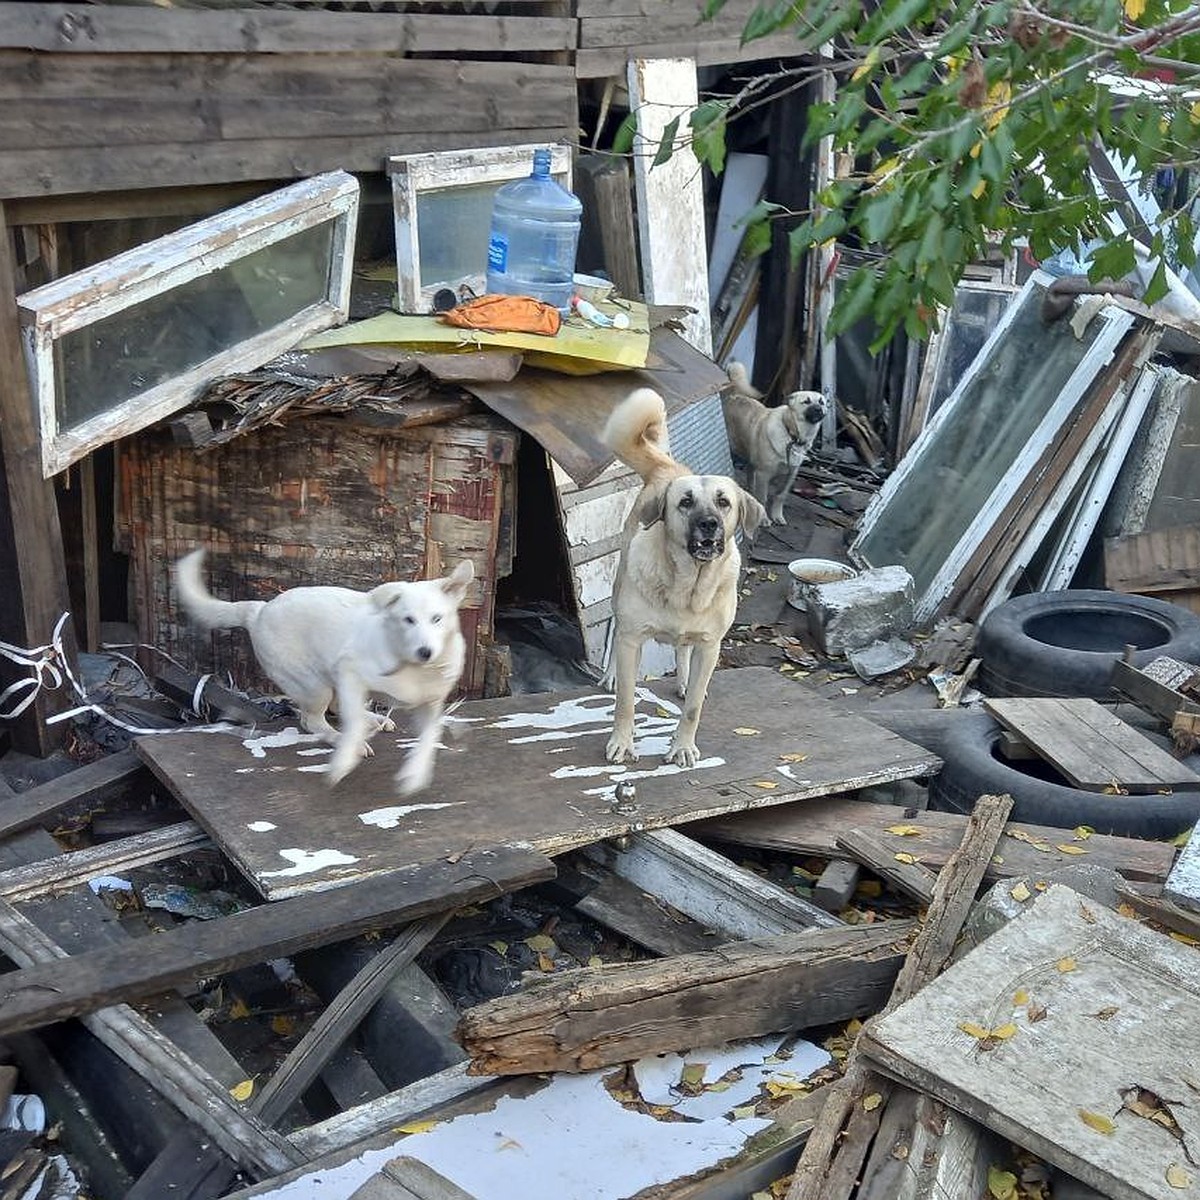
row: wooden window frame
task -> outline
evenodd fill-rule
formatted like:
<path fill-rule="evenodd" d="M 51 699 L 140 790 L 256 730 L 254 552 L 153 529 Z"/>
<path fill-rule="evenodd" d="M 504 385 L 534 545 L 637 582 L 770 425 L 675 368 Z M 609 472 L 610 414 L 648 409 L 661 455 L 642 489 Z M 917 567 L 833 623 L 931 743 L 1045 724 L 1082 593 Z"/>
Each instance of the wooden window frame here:
<path fill-rule="evenodd" d="M 359 182 L 347 172 L 335 171 L 298 182 L 208 218 L 21 295 L 18 301 L 26 361 L 40 426 L 43 476 L 50 478 L 100 446 L 136 432 L 191 404 L 215 377 L 256 367 L 295 345 L 304 336 L 347 320 L 359 195 Z M 67 429 L 59 427 L 55 344 L 65 335 L 126 310 L 193 279 L 209 274 L 293 235 L 333 221 L 333 243 L 325 296 L 287 319 Z"/>
<path fill-rule="evenodd" d="M 431 310 L 433 294 L 441 288 L 461 282 L 441 280 L 422 281 L 420 277 L 420 244 L 417 211 L 418 196 L 423 193 L 494 183 L 499 184 L 527 177 L 532 171 L 534 150 L 549 148 L 551 152 L 551 177 L 570 190 L 572 163 L 570 146 L 562 145 L 547 146 L 543 143 L 391 156 L 386 167 L 391 180 L 396 250 L 398 307 L 402 313 L 426 313 Z M 482 294 L 486 278 L 486 263 L 481 261 L 478 275 L 469 277 L 466 281 L 477 294 Z"/>

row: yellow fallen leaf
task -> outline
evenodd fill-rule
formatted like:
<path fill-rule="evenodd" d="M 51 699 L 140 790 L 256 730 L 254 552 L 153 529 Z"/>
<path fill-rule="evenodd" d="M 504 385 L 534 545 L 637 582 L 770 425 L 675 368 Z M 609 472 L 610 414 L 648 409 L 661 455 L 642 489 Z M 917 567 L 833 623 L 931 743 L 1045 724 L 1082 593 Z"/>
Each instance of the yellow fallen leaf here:
<path fill-rule="evenodd" d="M 844 1030 L 845 1036 L 850 1037 L 856 1037 L 863 1027 L 862 1021 L 857 1018 L 851 1018 L 846 1024 Z"/>
<path fill-rule="evenodd" d="M 246 1019 L 252 1015 L 251 1011 L 241 998 L 235 998 L 230 1005 L 228 1012 L 229 1019 L 234 1020 Z"/>
<path fill-rule="evenodd" d="M 488 943 L 489 947 L 496 951 L 496 953 L 503 957 L 506 954 L 509 947 L 507 942 L 501 940 L 498 940 Z"/>
<path fill-rule="evenodd" d="M 1191 946 L 1200 945 L 1200 939 L 1177 931 L 1170 931 L 1169 937 L 1183 944 Z"/>
<path fill-rule="evenodd" d="M 1113 1005 L 1105 1007 L 1090 1015 L 1095 1019 L 1105 1021 L 1109 1019 L 1119 1011 L 1119 1006 Z"/>
<path fill-rule="evenodd" d="M 680 1075 L 680 1082 L 685 1085 L 698 1086 L 704 1082 L 704 1078 L 707 1068 L 707 1063 L 688 1063 L 683 1066 Z"/>
<path fill-rule="evenodd" d="M 587 961 L 587 966 L 595 968 L 603 966 L 603 959 L 598 955 L 590 955 Z"/>
<path fill-rule="evenodd" d="M 1017 1176 L 994 1165 L 990 1165 L 988 1171 L 988 1195 L 994 1200 L 1016 1200 L 1017 1194 Z"/>
<path fill-rule="evenodd" d="M 537 934 L 524 939 L 526 945 L 535 952 L 540 953 L 555 953 L 557 946 L 553 938 L 544 934 Z"/>
<path fill-rule="evenodd" d="M 1132 21 L 1137 21 L 1142 15 L 1146 6 L 1146 0 L 1123 0 L 1123 7 L 1128 18 Z"/>
<path fill-rule="evenodd" d="M 883 888 L 881 882 L 877 880 L 862 880 L 857 885 L 855 889 L 855 893 L 866 898 L 877 898 L 882 895 Z"/>
<path fill-rule="evenodd" d="M 1112 1120 L 1100 1114 L 1084 1109 L 1077 1109 L 1078 1114 L 1081 1120 L 1091 1128 L 1105 1135 L 1110 1135 L 1115 1132 L 1116 1126 Z"/>
<path fill-rule="evenodd" d="M 659 704 L 656 709 L 656 716 L 663 718 L 671 718 L 674 714 Z"/>
<path fill-rule="evenodd" d="M 733 1108 L 731 1111 L 731 1115 L 734 1120 L 741 1120 L 754 1117 L 756 1114 L 756 1106 L 752 1104 Z"/>
<path fill-rule="evenodd" d="M 1139 914 L 1132 906 L 1127 903 L 1123 902 L 1118 905 L 1116 910 L 1119 915 L 1129 919 L 1139 919 Z"/>
<path fill-rule="evenodd" d="M 920 827 L 908 824 L 900 824 L 887 827 L 884 831 L 898 836 L 919 836 L 923 831 Z"/>
<path fill-rule="evenodd" d="M 862 63 L 852 72 L 851 82 L 856 82 L 871 71 L 879 61 L 882 52 L 880 46 L 876 45 L 871 48 Z M 1132 0 L 1127 0 L 1128 4 Z"/>
<path fill-rule="evenodd" d="M 1191 1178 L 1185 1170 L 1177 1164 L 1174 1163 L 1169 1165 L 1165 1173 L 1165 1177 L 1168 1184 L 1172 1187 L 1178 1189 L 1188 1188 L 1192 1182 Z"/>
<path fill-rule="evenodd" d="M 1027 884 L 1023 880 L 1014 886 L 1010 891 L 1010 896 L 1015 900 L 1022 903 L 1030 898 L 1031 892 Z"/>
<path fill-rule="evenodd" d="M 990 1031 L 990 1037 L 1000 1040 L 1007 1040 L 1016 1034 L 1018 1030 L 1018 1026 L 1010 1021 Z"/>
<path fill-rule="evenodd" d="M 755 787 L 766 790 L 771 790 L 775 789 L 779 786 L 777 782 L 768 780 L 757 780 L 753 783 Z"/>
<path fill-rule="evenodd" d="M 1056 849 L 1065 854 L 1072 855 L 1083 855 L 1088 853 L 1087 849 L 1068 843 L 1056 845 Z"/>
<path fill-rule="evenodd" d="M 538 965 L 540 970 L 545 973 L 552 973 L 555 969 L 555 965 L 554 960 L 545 954 L 539 952 L 538 957 Z"/>
<path fill-rule="evenodd" d="M 1014 1006 L 1023 1007 L 1029 1003 L 1029 993 L 1024 989 L 1020 989 L 1014 994 L 1013 1001 Z"/>
<path fill-rule="evenodd" d="M 880 1106 L 883 1098 L 881 1094 L 876 1092 L 865 1096 L 862 1103 L 863 1109 L 867 1111 L 872 1111 Z"/>
<path fill-rule="evenodd" d="M 1074 828 L 1073 835 L 1076 840 L 1086 840 L 1091 837 L 1095 831 L 1092 827 L 1085 825 L 1080 825 Z"/>
<path fill-rule="evenodd" d="M 957 1026 L 960 1030 L 977 1039 L 984 1039 L 990 1036 L 990 1030 L 975 1023 L 969 1022 L 962 1022 Z"/>
<path fill-rule="evenodd" d="M 1076 960 L 1070 956 L 1065 956 L 1056 962 L 1056 968 L 1061 973 L 1066 973 L 1073 972 L 1077 966 Z"/>
<path fill-rule="evenodd" d="M 246 1079 L 229 1089 L 231 1097 L 240 1102 L 244 1102 L 250 1098 L 254 1091 L 254 1082 L 250 1079 Z"/>
<path fill-rule="evenodd" d="M 895 860 L 907 865 L 914 865 L 920 862 L 918 857 L 912 854 L 904 852 L 899 852 L 894 855 Z"/>
<path fill-rule="evenodd" d="M 294 1022 L 293 1018 L 285 1014 L 279 1014 L 271 1018 L 270 1026 L 273 1032 L 280 1037 L 290 1037 L 294 1031 Z"/>
<path fill-rule="evenodd" d="M 418 1134 L 428 1132 L 437 1126 L 440 1122 L 438 1120 L 426 1119 L 408 1122 L 394 1128 L 394 1132 L 409 1134 Z"/>
<path fill-rule="evenodd" d="M 786 753 L 778 756 L 780 761 L 786 763 L 801 763 L 808 760 L 809 755 L 805 753 Z"/>
<path fill-rule="evenodd" d="M 735 727 L 733 731 L 736 735 L 743 736 L 757 736 L 760 732 L 758 729 L 750 727 Z"/>
<path fill-rule="evenodd" d="M 1176 847 L 1182 847 L 1187 845 L 1192 833 L 1192 829 L 1188 828 L 1183 831 L 1170 840 L 1170 844 Z"/>

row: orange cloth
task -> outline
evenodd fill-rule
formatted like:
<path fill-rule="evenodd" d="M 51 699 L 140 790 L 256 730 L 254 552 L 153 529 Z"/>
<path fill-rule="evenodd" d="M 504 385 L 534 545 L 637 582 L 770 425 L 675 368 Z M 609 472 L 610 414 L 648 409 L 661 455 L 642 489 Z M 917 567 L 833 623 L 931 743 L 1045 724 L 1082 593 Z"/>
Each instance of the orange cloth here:
<path fill-rule="evenodd" d="M 491 294 L 469 300 L 439 315 L 444 322 L 459 327 L 497 332 L 519 332 L 554 336 L 560 328 L 562 318 L 557 308 L 530 297 L 498 294 Z"/>

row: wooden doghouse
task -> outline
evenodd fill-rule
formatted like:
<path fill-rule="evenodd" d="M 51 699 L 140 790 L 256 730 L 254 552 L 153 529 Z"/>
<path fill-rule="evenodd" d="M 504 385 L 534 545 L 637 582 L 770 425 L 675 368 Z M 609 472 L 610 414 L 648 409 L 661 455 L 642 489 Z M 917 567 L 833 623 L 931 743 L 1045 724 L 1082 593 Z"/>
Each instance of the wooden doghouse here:
<path fill-rule="evenodd" d="M 472 698 L 485 695 L 497 580 L 511 571 L 517 432 L 506 422 L 487 413 L 414 428 L 391 428 L 374 413 L 372 422 L 352 416 L 298 416 L 278 425 L 265 425 L 204 452 L 176 444 L 165 431 L 151 430 L 122 442 L 118 462 L 118 543 L 130 557 L 131 604 L 141 640 L 199 672 L 228 673 L 236 687 L 275 690 L 258 669 L 244 630 L 205 632 L 190 624 L 177 605 L 171 573 L 174 562 L 192 547 L 207 546 L 210 589 L 226 599 L 270 598 L 285 587 L 329 583 L 365 590 L 385 580 L 422 578 L 447 572 L 462 558 L 471 559 L 477 575 L 461 618 L 468 648 L 461 693 Z"/>

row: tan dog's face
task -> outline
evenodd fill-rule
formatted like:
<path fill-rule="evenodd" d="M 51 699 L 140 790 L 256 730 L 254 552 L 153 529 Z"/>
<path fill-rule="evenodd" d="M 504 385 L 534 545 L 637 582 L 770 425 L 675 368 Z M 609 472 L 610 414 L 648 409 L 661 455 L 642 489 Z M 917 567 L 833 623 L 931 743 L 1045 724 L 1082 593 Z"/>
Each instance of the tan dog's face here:
<path fill-rule="evenodd" d="M 784 423 L 792 442 L 788 449 L 789 466 L 799 465 L 811 447 L 822 425 L 827 408 L 826 398 L 819 392 L 795 392 L 786 397 Z"/>
<path fill-rule="evenodd" d="M 641 525 L 647 529 L 659 521 L 665 522 L 669 542 L 684 548 L 695 561 L 708 562 L 721 558 L 739 527 L 746 536 L 751 537 L 766 515 L 760 503 L 728 477 L 716 475 L 689 475 L 674 479 L 663 489 L 644 503 L 640 515 Z"/>

